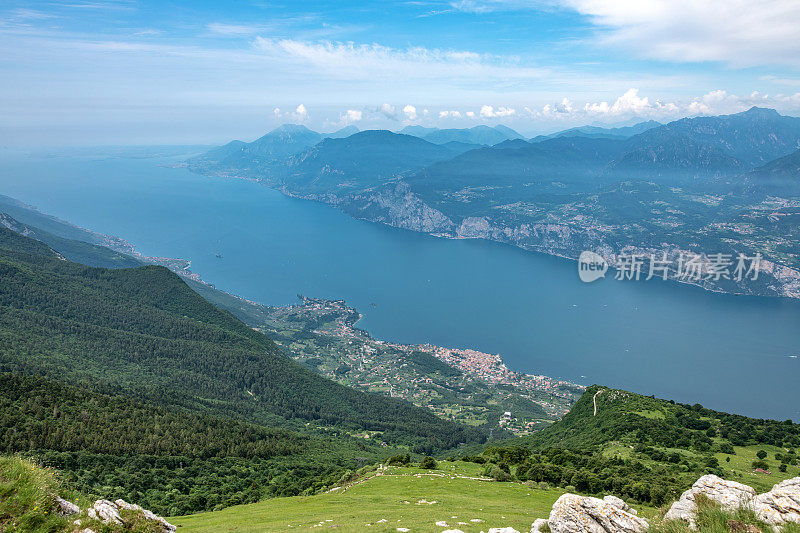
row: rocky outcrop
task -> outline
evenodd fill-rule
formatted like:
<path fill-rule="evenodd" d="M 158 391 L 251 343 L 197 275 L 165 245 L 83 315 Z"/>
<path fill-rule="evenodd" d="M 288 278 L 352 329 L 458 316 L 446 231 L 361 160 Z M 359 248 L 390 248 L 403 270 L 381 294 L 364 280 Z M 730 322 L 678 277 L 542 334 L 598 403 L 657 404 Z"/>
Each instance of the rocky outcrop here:
<path fill-rule="evenodd" d="M 700 477 L 692 487 L 683 493 L 678 501 L 673 504 L 665 515 L 664 520 L 682 520 L 694 528 L 697 508 L 696 497 L 702 494 L 711 501 L 720 505 L 723 509 L 734 510 L 749 504 L 757 494 L 753 488 L 743 484 L 723 479 L 717 476 L 711 474 Z"/>
<path fill-rule="evenodd" d="M 535 520 L 531 528 L 530 533 L 543 533 L 544 529 L 544 525 L 549 527 L 547 520 L 541 518 Z"/>
<path fill-rule="evenodd" d="M 773 526 L 778 526 L 788 523 L 800 523 L 800 477 L 796 477 L 777 484 L 769 492 L 756 496 L 752 503 L 752 508 L 759 519 Z"/>
<path fill-rule="evenodd" d="M 88 509 L 87 514 L 89 518 L 99 520 L 109 525 L 124 525 L 124 521 L 120 514 L 120 510 L 126 510 L 140 513 L 145 519 L 158 522 L 162 526 L 164 533 L 172 533 L 176 531 L 177 527 L 169 523 L 165 519 L 138 505 L 128 503 L 121 499 L 118 499 L 114 502 L 100 499 L 96 501 L 91 508 Z"/>
<path fill-rule="evenodd" d="M 586 497 L 568 493 L 561 496 L 553 506 L 547 522 L 552 533 L 643 533 L 648 527 L 647 521 L 630 512 L 623 510 L 615 499 L 614 503 L 591 497 Z"/>
<path fill-rule="evenodd" d="M 616 507 L 626 512 L 628 512 L 634 515 L 638 514 L 636 510 L 632 509 L 629 505 L 620 498 L 612 495 L 607 495 L 602 499 L 607 503 Z"/>
<path fill-rule="evenodd" d="M 775 485 L 770 492 L 758 495 L 752 487 L 735 482 L 725 480 L 713 475 L 706 475 L 697 480 L 692 488 L 683 493 L 678 501 L 674 503 L 666 514 L 663 520 L 683 520 L 692 527 L 696 527 L 696 516 L 697 510 L 696 497 L 701 494 L 724 509 L 731 510 L 749 508 L 754 511 L 758 519 L 779 529 L 785 523 L 800 523 L 800 477 L 789 479 Z"/>
<path fill-rule="evenodd" d="M 57 507 L 57 512 L 62 516 L 69 516 L 80 513 L 80 508 L 75 504 L 57 496 L 55 498 L 55 503 Z"/>
<path fill-rule="evenodd" d="M 103 499 L 95 501 L 92 507 L 88 509 L 87 513 L 90 518 L 102 521 L 107 524 L 123 525 L 124 523 L 119 513 L 119 509 L 114 503 Z"/>
<path fill-rule="evenodd" d="M 162 517 L 157 515 L 152 512 L 137 505 L 128 503 L 121 499 L 117 499 L 114 503 L 121 509 L 124 509 L 139 512 L 148 520 L 155 521 L 161 524 L 165 532 L 174 532 L 178 528 L 168 522 Z"/>

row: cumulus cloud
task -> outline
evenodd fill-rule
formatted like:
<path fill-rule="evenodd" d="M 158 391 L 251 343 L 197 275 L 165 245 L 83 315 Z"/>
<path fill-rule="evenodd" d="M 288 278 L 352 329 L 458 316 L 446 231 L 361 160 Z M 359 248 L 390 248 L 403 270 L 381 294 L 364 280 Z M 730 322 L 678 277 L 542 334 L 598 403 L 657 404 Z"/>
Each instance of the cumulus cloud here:
<path fill-rule="evenodd" d="M 349 109 L 344 112 L 341 118 L 344 123 L 349 124 L 361 121 L 363 117 L 363 112 L 360 110 Z"/>
<path fill-rule="evenodd" d="M 499 107 L 495 110 L 494 106 L 483 105 L 480 110 L 480 116 L 484 118 L 494 118 L 507 117 L 512 116 L 516 114 L 516 110 L 514 108 L 504 107 Z"/>
<path fill-rule="evenodd" d="M 639 117 L 643 119 L 670 120 L 685 116 L 711 115 L 735 113 L 743 111 L 753 106 L 770 107 L 786 111 L 795 111 L 800 109 L 800 93 L 789 95 L 769 95 L 756 92 L 743 96 L 731 94 L 724 90 L 713 90 L 703 95 L 685 100 L 668 101 L 654 100 L 646 96 L 641 96 L 637 88 L 631 88 L 611 103 L 607 101 L 587 102 L 578 106 L 566 97 L 560 103 L 546 104 L 540 108 L 524 107 L 524 116 L 535 119 L 574 121 L 602 119 L 606 117 L 617 120 L 634 117 Z"/>
<path fill-rule="evenodd" d="M 439 112 L 439 118 L 460 118 L 462 115 L 460 111 L 456 110 L 443 110 Z"/>
<path fill-rule="evenodd" d="M 407 120 L 413 120 L 417 119 L 418 116 L 416 107 L 410 104 L 408 104 L 403 108 L 403 112 Z"/>
<path fill-rule="evenodd" d="M 288 119 L 297 122 L 305 122 L 309 117 L 307 109 L 304 104 L 299 104 L 294 111 L 283 112 L 280 107 L 275 107 L 273 110 L 273 115 L 275 119 L 282 120 Z"/>
<path fill-rule="evenodd" d="M 387 103 L 383 103 L 377 111 L 386 118 L 393 120 L 397 120 L 397 115 L 395 106 Z"/>
<path fill-rule="evenodd" d="M 293 118 L 301 122 L 305 121 L 308 117 L 308 113 L 306 107 L 302 104 L 298 105 L 293 114 Z"/>

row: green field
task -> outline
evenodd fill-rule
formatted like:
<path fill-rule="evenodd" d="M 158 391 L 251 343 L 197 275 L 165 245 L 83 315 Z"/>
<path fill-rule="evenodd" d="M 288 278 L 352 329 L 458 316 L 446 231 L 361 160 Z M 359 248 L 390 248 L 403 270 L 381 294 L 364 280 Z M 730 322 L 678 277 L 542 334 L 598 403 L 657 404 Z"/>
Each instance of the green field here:
<path fill-rule="evenodd" d="M 195 533 L 233 531 L 240 532 L 285 531 L 292 529 L 335 529 L 342 532 L 355 531 L 396 532 L 400 527 L 412 531 L 439 531 L 458 528 L 466 533 L 486 531 L 490 528 L 511 526 L 520 531 L 528 531 L 534 519 L 548 516 L 552 505 L 564 491 L 553 489 L 541 489 L 521 483 L 501 483 L 465 477 L 477 475 L 480 468 L 474 464 L 441 462 L 438 470 L 426 471 L 415 468 L 390 467 L 381 474 L 345 489 L 314 496 L 271 499 L 254 504 L 238 506 L 215 512 L 170 518 L 171 523 L 181 526 L 182 533 Z M 445 522 L 448 526 L 437 526 L 436 522 Z"/>
<path fill-rule="evenodd" d="M 774 484 L 793 477 L 800 476 L 800 467 L 793 465 L 787 465 L 787 472 L 780 472 L 778 468 L 780 463 L 775 458 L 775 453 L 784 453 L 785 449 L 769 445 L 752 445 L 748 446 L 738 446 L 734 447 L 736 453 L 731 455 L 719 453 L 715 454 L 725 472 L 725 477 L 753 487 L 759 492 L 765 492 L 770 490 Z M 760 450 L 765 450 L 768 454 L 767 460 L 771 474 L 758 473 L 753 470 L 751 464 L 757 458 L 756 454 Z M 725 460 L 730 457 L 730 462 Z"/>

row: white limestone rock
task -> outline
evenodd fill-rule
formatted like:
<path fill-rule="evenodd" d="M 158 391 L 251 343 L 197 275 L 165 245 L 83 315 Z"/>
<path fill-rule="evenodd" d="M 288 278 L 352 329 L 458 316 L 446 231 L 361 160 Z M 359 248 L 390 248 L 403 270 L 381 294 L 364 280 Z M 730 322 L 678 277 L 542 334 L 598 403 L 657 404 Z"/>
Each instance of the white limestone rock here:
<path fill-rule="evenodd" d="M 122 499 L 118 499 L 114 502 L 119 509 L 123 509 L 141 512 L 146 519 L 158 522 L 162 525 L 164 531 L 170 533 L 176 531 L 177 527 L 168 522 L 162 517 L 157 515 L 151 511 L 143 508 L 139 505 L 126 502 Z"/>
<path fill-rule="evenodd" d="M 539 518 L 534 521 L 531 528 L 530 533 L 542 533 L 542 527 L 548 524 L 547 519 L 545 519 Z"/>
<path fill-rule="evenodd" d="M 57 496 L 55 498 L 55 502 L 58 508 L 58 513 L 62 516 L 69 516 L 80 513 L 80 508 L 75 504 Z"/>
<path fill-rule="evenodd" d="M 549 517 L 548 524 L 552 533 L 641 533 L 647 530 L 649 525 L 647 521 L 608 502 L 597 498 L 581 496 L 567 493 L 561 496 L 554 504 Z"/>
<path fill-rule="evenodd" d="M 759 519 L 771 525 L 776 526 L 792 522 L 800 524 L 800 477 L 795 477 L 774 485 L 771 491 L 756 496 L 752 503 L 753 509 Z"/>
<path fill-rule="evenodd" d="M 107 524 L 123 525 L 124 523 L 119 513 L 119 509 L 114 503 L 103 499 L 95 501 L 90 511 L 94 511 L 94 513 L 89 513 L 89 516 L 100 520 Z"/>
<path fill-rule="evenodd" d="M 602 500 L 624 511 L 636 515 L 638 514 L 636 510 L 629 507 L 629 505 L 620 498 L 616 496 L 611 495 L 607 495 Z"/>
<path fill-rule="evenodd" d="M 691 488 L 684 492 L 678 501 L 674 502 L 664 517 L 664 520 L 681 520 L 688 523 L 692 527 L 696 526 L 696 516 L 697 506 L 695 500 L 697 495 L 702 494 L 710 500 L 720 505 L 723 509 L 734 510 L 750 504 L 757 494 L 752 487 L 736 482 L 723 479 L 715 475 L 709 474 L 703 476 L 696 481 Z"/>

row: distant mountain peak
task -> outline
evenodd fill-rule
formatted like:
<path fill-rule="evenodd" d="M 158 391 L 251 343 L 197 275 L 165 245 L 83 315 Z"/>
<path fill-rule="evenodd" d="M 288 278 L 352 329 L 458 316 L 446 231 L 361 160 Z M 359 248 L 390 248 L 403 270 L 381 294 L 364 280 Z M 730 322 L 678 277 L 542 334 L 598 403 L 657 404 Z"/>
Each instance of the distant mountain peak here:
<path fill-rule="evenodd" d="M 287 123 L 280 126 L 269 132 L 269 134 L 280 133 L 316 133 L 311 130 L 305 126 L 300 124 Z"/>
<path fill-rule="evenodd" d="M 780 117 L 781 115 L 774 109 L 754 106 L 749 109 L 739 114 L 744 116 L 765 117 Z"/>

